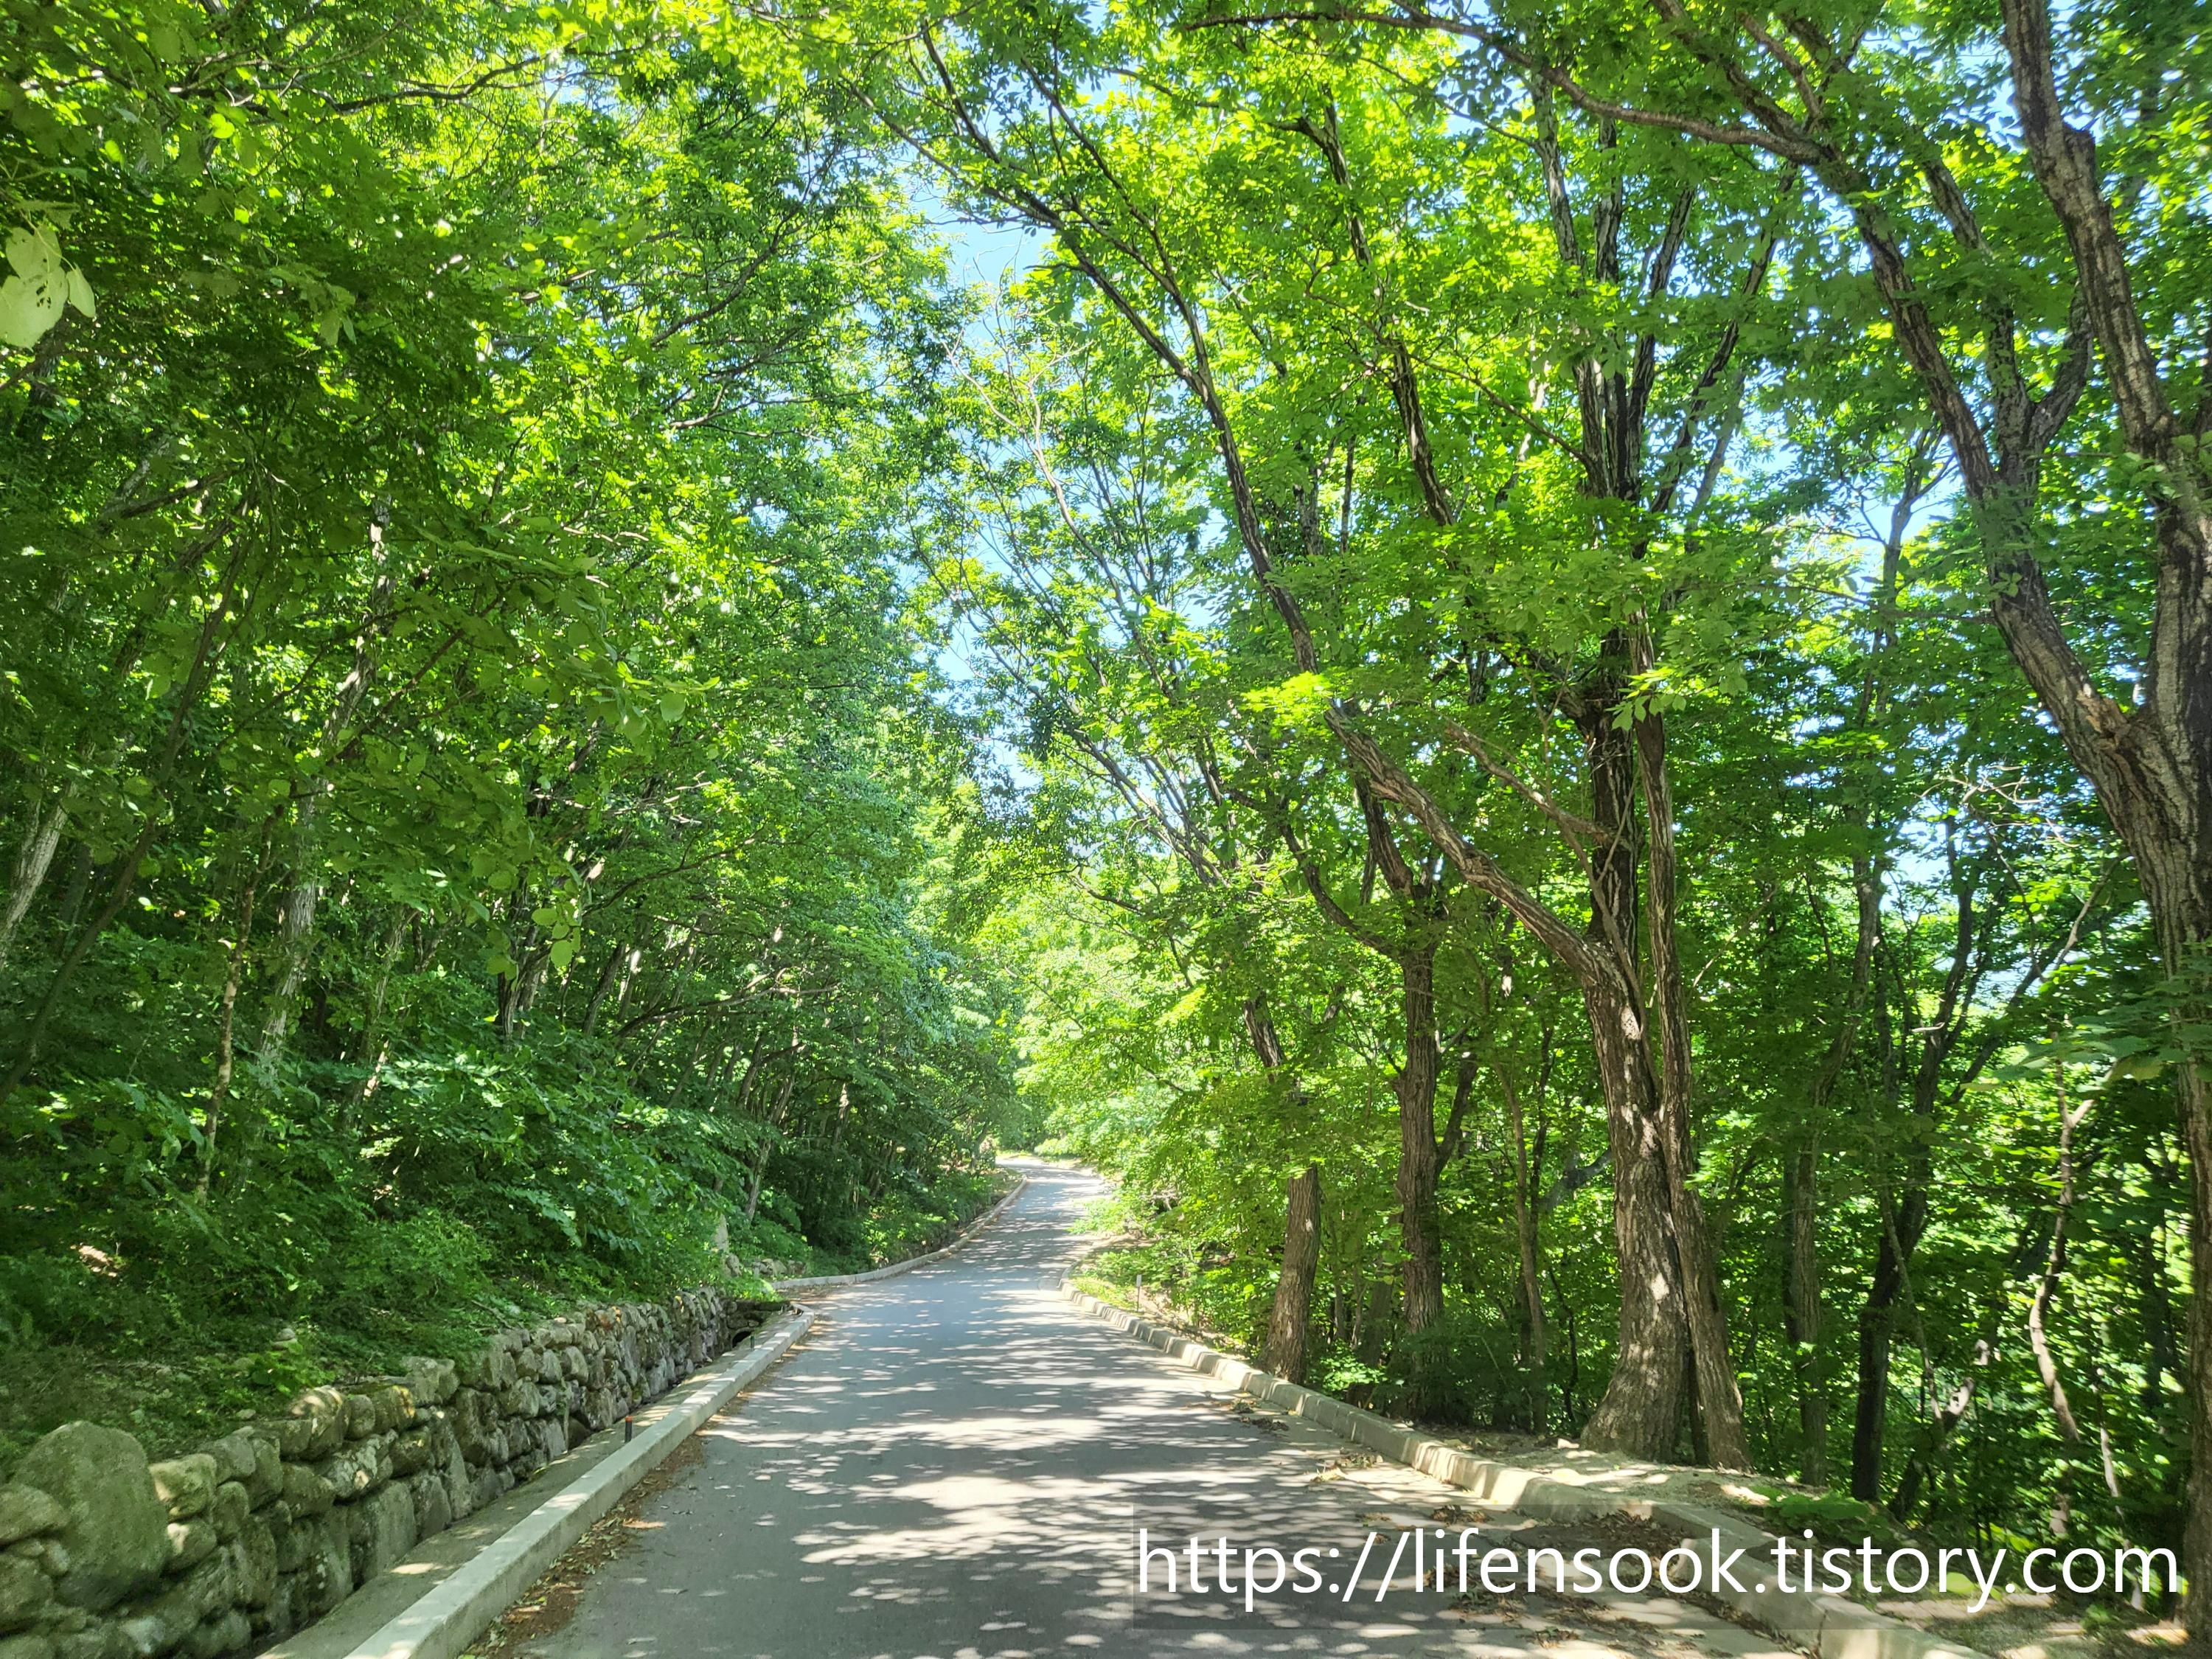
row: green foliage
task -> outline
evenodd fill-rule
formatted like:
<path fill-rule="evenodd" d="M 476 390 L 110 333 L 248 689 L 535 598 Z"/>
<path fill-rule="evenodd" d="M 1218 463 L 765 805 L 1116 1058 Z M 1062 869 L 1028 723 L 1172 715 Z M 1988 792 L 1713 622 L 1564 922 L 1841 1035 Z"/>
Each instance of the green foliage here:
<path fill-rule="evenodd" d="M 0 197 L 11 269 L 0 300 L 0 808 L 15 862 L 0 937 L 0 1340 L 21 1376 L 11 1443 L 55 1407 L 68 1356 L 118 1376 L 169 1366 L 157 1439 L 308 1380 L 436 1352 L 557 1299 L 648 1294 L 816 1251 L 865 1260 L 939 1237 L 988 1182 L 994 1126 L 1017 1119 L 1004 1024 L 1012 988 L 945 921 L 941 856 L 967 763 L 961 726 L 940 708 L 902 562 L 934 532 L 911 506 L 946 447 L 941 386 L 967 308 L 885 156 L 851 143 L 775 53 L 694 12 L 639 7 L 111 8 L 69 3 L 22 12 L 1 52 Z"/>
<path fill-rule="evenodd" d="M 1852 52 L 1814 64 L 1830 13 L 1791 14 L 1724 76 L 1755 15 L 1692 5 L 1674 28 L 1607 5 L 1231 19 L 1148 0 L 765 15 L 688 5 L 112 9 L 68 0 L 18 15 L 0 86 L 0 769 L 12 864 L 0 941 L 0 1358 L 35 1402 L 91 1353 L 173 1434 L 300 1382 L 442 1347 L 551 1299 L 873 1263 L 934 1245 L 992 1195 L 991 1147 L 1043 1142 L 1111 1174 L 1136 1244 L 1092 1263 L 1093 1282 L 1258 1352 L 1282 1269 L 1287 1181 L 1319 1172 L 1310 1375 L 1378 1407 L 1571 1438 L 1607 1395 L 1626 1298 L 1613 1182 L 1679 1129 L 1667 1213 L 1707 1228 L 1747 1443 L 1784 1519 L 1814 1528 L 2173 1544 L 2186 1518 L 2189 1169 L 2174 1106 L 2201 1109 L 2207 970 L 2143 851 L 2092 750 L 2196 668 L 2151 662 L 2174 502 L 2195 499 L 2193 415 L 2130 418 L 2080 315 L 2081 266 L 2008 118 L 2009 51 L 1972 8 L 1851 14 Z M 2065 91 L 2097 130 L 2153 373 L 2202 404 L 2201 70 L 2186 21 L 2094 6 L 2059 15 Z M 1038 233 L 1050 250 L 988 297 L 952 287 L 919 203 Z M 2028 397 L 2056 422 L 1996 499 L 1959 467 L 1960 422 Z M 1914 313 L 1956 377 L 1948 402 L 1899 360 Z M 1820 157 L 1760 140 L 1820 83 Z M 1442 1304 L 1415 1321 L 1404 1291 L 1428 1238 Z M 1887 235 L 1915 273 L 1911 314 L 1870 251 Z M 2063 653 L 2021 645 L 2038 590 Z"/>
<path fill-rule="evenodd" d="M 1886 1547 L 1900 1547 L 1911 1541 L 1877 1507 L 1837 1492 L 1794 1492 L 1767 1486 L 1754 1488 L 1770 1500 L 1759 1514 L 1775 1528 L 1797 1532 L 1809 1531 L 1821 1542 L 1855 1547 L 1869 1538 Z"/>

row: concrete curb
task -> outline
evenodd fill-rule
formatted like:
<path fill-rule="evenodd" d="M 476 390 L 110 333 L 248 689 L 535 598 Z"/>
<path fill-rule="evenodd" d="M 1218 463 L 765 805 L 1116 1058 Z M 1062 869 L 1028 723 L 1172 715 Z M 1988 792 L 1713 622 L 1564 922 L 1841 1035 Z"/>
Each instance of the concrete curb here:
<path fill-rule="evenodd" d="M 894 1277 L 951 1255 L 964 1247 L 1015 1200 L 1030 1183 L 1027 1176 L 1018 1176 L 1017 1183 L 990 1208 L 968 1223 L 951 1243 L 934 1251 L 858 1273 L 771 1281 L 771 1288 L 779 1293 L 803 1290 L 831 1288 L 872 1282 Z"/>
<path fill-rule="evenodd" d="M 1382 1456 L 1471 1492 L 1496 1507 L 1561 1522 L 1622 1515 L 1667 1528 L 1705 1550 L 1717 1533 L 1723 1553 L 1745 1550 L 1745 1568 L 1763 1559 L 1771 1568 L 1775 1537 L 1732 1513 L 1679 1500 L 1638 1498 L 1479 1457 L 1325 1395 L 1278 1377 L 1077 1290 L 1064 1282 L 1081 1257 L 1063 1273 L 1058 1292 L 1082 1312 L 1142 1341 L 1186 1368 L 1298 1415 Z M 1988 1659 L 1977 1650 L 1943 1639 L 1844 1598 L 1766 1586 L 1763 1590 L 1717 1591 L 1717 1598 L 1823 1659 Z"/>
<path fill-rule="evenodd" d="M 761 1376 L 812 1325 L 814 1315 L 795 1308 L 769 1322 L 717 1365 L 691 1376 L 639 1414 L 635 1438 L 540 1504 L 353 1650 L 347 1659 L 453 1659 L 637 1483 L 741 1389 Z"/>

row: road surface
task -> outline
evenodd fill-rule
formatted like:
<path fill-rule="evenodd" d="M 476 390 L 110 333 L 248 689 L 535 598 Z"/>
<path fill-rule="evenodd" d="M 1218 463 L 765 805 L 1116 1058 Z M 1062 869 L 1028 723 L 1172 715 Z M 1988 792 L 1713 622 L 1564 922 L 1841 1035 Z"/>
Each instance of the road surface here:
<path fill-rule="evenodd" d="M 704 1456 L 641 1509 L 633 1545 L 588 1578 L 567 1625 L 509 1651 L 557 1659 L 1044 1659 L 1044 1656 L 1500 1655 L 1541 1651 L 1559 1659 L 1742 1659 L 1778 1652 L 1776 1643 L 1677 1601 L 1619 1595 L 1457 1595 L 1456 1565 L 1416 1590 L 1408 1553 L 1378 1601 L 1387 1553 L 1410 1528 L 1455 1541 L 1473 1524 L 1479 1545 L 1620 1544 L 1626 1534 L 1527 1526 L 1473 1509 L 1465 1492 L 1375 1459 L 1310 1424 L 1261 1408 L 1069 1307 L 1053 1290 L 1078 1242 L 1068 1231 L 1102 1189 L 1085 1173 L 1026 1164 L 1031 1184 L 998 1220 L 955 1257 L 888 1280 L 822 1294 L 811 1335 L 755 1389 L 701 1430 Z M 1261 1595 L 1277 1569 L 1256 1553 L 1251 1613 L 1242 1596 L 1245 1547 L 1305 1558 L 1314 1593 Z M 1143 1596 L 1133 1595 L 1139 1527 L 1151 1546 L 1174 1550 L 1177 1595 L 1165 1595 L 1166 1556 L 1148 1559 Z M 1357 1589 L 1342 1589 L 1369 1535 L 1376 1537 Z M 1190 1589 L 1193 1534 L 1205 1595 Z M 1234 1591 L 1220 1593 L 1224 1550 Z"/>

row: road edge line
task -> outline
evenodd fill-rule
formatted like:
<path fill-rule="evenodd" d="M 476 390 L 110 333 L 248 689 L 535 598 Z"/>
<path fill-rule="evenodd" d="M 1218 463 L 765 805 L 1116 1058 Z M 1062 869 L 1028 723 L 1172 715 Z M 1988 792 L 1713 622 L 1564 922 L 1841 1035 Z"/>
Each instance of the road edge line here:
<path fill-rule="evenodd" d="M 1081 1257 L 1062 1272 L 1057 1292 L 1079 1311 L 1148 1345 L 1186 1368 L 1289 1411 L 1401 1465 L 1471 1492 L 1496 1506 L 1560 1522 L 1620 1515 L 1685 1531 L 1686 1540 L 1704 1547 L 1717 1531 L 1723 1550 L 1743 1549 L 1771 1563 L 1775 1537 L 1734 1514 L 1677 1500 L 1631 1498 L 1479 1457 L 1346 1402 L 1287 1381 L 1066 1285 Z M 1750 1589 L 1714 1592 L 1717 1599 L 1804 1647 L 1818 1659 L 1990 1659 L 1980 1650 L 1937 1637 L 1841 1596 L 1770 1587 L 1761 1594 Z"/>
<path fill-rule="evenodd" d="M 458 1659 L 478 1635 L 637 1483 L 733 1397 L 780 1360 L 815 1322 L 812 1310 L 795 1306 L 750 1335 L 723 1364 L 695 1375 L 654 1402 L 655 1420 L 637 1426 L 635 1437 L 544 1502 L 352 1650 L 346 1659 Z"/>

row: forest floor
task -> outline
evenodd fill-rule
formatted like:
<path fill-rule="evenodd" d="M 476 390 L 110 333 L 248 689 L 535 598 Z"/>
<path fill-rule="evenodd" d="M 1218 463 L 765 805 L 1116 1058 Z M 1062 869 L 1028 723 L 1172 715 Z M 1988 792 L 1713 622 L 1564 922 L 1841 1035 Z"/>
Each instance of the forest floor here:
<path fill-rule="evenodd" d="M 1997 1591 L 1976 1612 L 1981 1594 L 1954 1573 L 1947 1594 L 1871 1595 L 1855 1583 L 1851 1599 L 1904 1622 L 2002 1659 L 2136 1659 L 2189 1645 L 2187 1633 L 2178 1623 L 2110 1596 L 2038 1594 L 2019 1586 Z M 1206 1318 L 1187 1293 L 1193 1279 L 1204 1273 L 1139 1228 L 1124 1224 L 1120 1231 L 1095 1239 L 1069 1285 L 1214 1348 L 1255 1362 L 1254 1343 Z M 1843 1494 L 1703 1467 L 1618 1464 L 1620 1475 L 1632 1478 L 1638 1498 L 1662 1496 L 1738 1513 L 1771 1532 L 1778 1530 L 1777 1508 L 1790 1515 L 1784 1527 L 1795 1528 L 1800 1510 L 1818 1510 L 1815 1544 L 1856 1552 L 1861 1539 L 1842 1511 L 1861 1508 Z M 1395 1421 L 1486 1459 L 1586 1484 L 1618 1460 L 1595 1458 L 1565 1439 L 1539 1438 L 1515 1430 L 1400 1419 L 1382 1410 Z M 1974 1547 L 1981 1542 L 1903 1530 L 1877 1519 L 1869 1528 L 1879 1534 L 1873 1571 L 1882 1574 L 1890 1548 L 1917 1550 L 1932 1561 L 1941 1547 Z M 1333 1389 L 1310 1380 L 1311 1385 L 1372 1410 L 1363 1389 Z"/>

